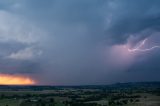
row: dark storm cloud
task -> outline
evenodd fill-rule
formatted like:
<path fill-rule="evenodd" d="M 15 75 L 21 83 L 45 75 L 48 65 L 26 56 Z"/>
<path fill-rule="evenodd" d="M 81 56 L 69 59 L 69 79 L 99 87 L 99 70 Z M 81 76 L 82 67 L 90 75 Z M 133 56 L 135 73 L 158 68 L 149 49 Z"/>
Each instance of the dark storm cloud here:
<path fill-rule="evenodd" d="M 122 76 L 127 76 L 130 71 L 136 75 L 141 70 L 148 70 L 148 74 L 152 68 L 159 70 L 158 60 L 154 61 L 156 56 L 160 58 L 154 50 L 154 56 L 149 57 L 145 54 L 141 57 L 145 58 L 145 62 L 134 61 L 133 66 L 122 68 L 127 65 L 122 66 L 120 70 L 114 67 L 114 62 L 109 62 L 112 60 L 117 60 L 112 57 L 106 58 L 107 64 L 103 61 L 105 57 L 101 54 L 109 55 L 111 48 L 115 45 L 127 44 L 129 39 L 134 40 L 133 45 L 145 38 L 152 37 L 154 34 L 159 32 L 160 24 L 160 0 L 120 0 L 66 0 L 14 0 L 0 2 L 0 21 L 4 27 L 0 27 L 0 48 L 2 52 L 0 54 L 2 66 L 0 66 L 1 72 L 12 73 L 28 73 L 40 82 L 40 84 L 99 84 L 110 83 L 118 81 L 129 80 L 129 78 L 123 79 Z M 143 76 L 143 79 L 147 79 L 148 76 Z M 156 35 L 153 39 L 159 39 Z M 106 48 L 105 53 L 104 52 L 103 48 Z M 135 72 L 135 74 L 133 70 L 139 70 Z"/>
<path fill-rule="evenodd" d="M 135 0 L 136 1 L 128 0 L 124 0 L 120 1 L 116 0 L 112 2 L 111 7 L 111 11 L 109 11 L 112 16 L 111 19 L 110 25 L 106 31 L 106 34 L 112 39 L 113 39 L 115 43 L 125 43 L 129 36 L 135 34 L 134 36 L 138 36 L 141 40 L 142 39 L 150 35 L 152 31 L 159 30 L 160 20 L 160 11 L 159 6 L 160 2 L 157 0 L 153 0 L 152 2 L 148 0 L 139 0 L 141 1 Z M 147 30 L 150 29 L 150 33 L 145 33 L 145 35 L 141 34 L 142 35 L 138 34 L 145 30 Z"/>

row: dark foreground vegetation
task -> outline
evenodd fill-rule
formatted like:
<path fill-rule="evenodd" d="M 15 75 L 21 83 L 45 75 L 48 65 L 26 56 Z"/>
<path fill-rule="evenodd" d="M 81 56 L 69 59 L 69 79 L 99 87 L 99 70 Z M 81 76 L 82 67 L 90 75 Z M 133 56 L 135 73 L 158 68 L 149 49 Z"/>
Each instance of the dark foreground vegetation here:
<path fill-rule="evenodd" d="M 104 86 L 0 86 L 0 106 L 160 106 L 160 82 L 143 82 L 139 83 L 119 83 L 111 85 Z"/>

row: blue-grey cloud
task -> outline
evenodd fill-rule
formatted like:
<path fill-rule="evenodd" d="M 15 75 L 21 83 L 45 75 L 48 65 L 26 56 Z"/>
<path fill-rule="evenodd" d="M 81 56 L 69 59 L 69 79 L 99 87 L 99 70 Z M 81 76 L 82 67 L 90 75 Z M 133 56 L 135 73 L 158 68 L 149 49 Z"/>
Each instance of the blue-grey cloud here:
<path fill-rule="evenodd" d="M 131 44 L 130 47 L 134 47 L 142 40 L 146 38 L 149 39 L 145 48 L 160 43 L 152 43 L 157 42 L 160 25 L 159 17 L 160 19 L 160 4 L 159 0 L 121 0 L 123 1 L 115 0 L 42 0 L 11 0 L 7 1 L 3 0 L 0 3 L 0 52 L 0 62 L 2 63 L 0 67 L 0 72 L 13 73 L 29 74 L 33 77 L 38 80 L 40 84 L 100 84 L 111 83 L 119 81 L 135 81 L 137 80 L 128 76 L 134 75 L 142 75 L 143 81 L 149 77 L 144 75 L 142 70 L 152 74 L 152 70 L 157 70 L 159 69 L 157 57 L 158 58 L 159 50 L 155 50 L 148 53 L 138 53 L 134 56 L 130 54 L 125 54 L 121 48 L 125 45 Z M 139 62 L 141 59 L 137 56 L 141 56 L 145 62 Z M 160 80 L 157 76 L 154 80 Z M 150 77 L 150 81 L 155 78 Z M 112 53 L 114 52 L 120 52 L 118 53 Z M 152 45 L 147 46 L 148 44 Z"/>

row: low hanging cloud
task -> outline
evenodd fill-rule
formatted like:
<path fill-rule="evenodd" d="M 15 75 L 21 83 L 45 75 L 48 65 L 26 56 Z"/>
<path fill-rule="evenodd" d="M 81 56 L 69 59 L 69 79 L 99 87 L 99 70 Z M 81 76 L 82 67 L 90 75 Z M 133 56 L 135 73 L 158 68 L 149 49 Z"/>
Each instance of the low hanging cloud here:
<path fill-rule="evenodd" d="M 153 71 L 155 66 L 157 70 L 159 69 L 159 49 L 148 52 L 140 52 L 132 53 L 128 51 L 128 48 L 132 49 L 139 45 L 144 39 L 148 39 L 143 48 L 149 48 L 155 45 L 159 45 L 160 15 L 160 1 L 158 0 L 150 1 L 152 0 L 125 0 L 121 1 L 117 0 L 63 0 L 27 0 L 3 1 L 0 2 L 0 50 L 0 54 L 1 72 L 12 73 L 26 73 L 38 80 L 39 84 L 102 84 L 111 83 L 119 81 L 128 81 L 147 80 L 148 78 L 152 80 L 160 80 L 159 77 L 149 77 L 149 73 L 156 75 L 160 71 Z M 131 77 L 133 75 L 139 75 L 139 79 Z M 148 74 L 144 75 L 146 71 Z M 13 69 L 9 67 L 15 67 Z"/>
<path fill-rule="evenodd" d="M 42 32 L 37 28 L 33 26 L 35 25 L 30 24 L 25 20 L 21 18 L 18 17 L 18 16 L 6 11 L 2 10 L 0 10 L 0 24 L 1 22 L 0 27 L 0 42 L 17 42 L 26 44 L 30 44 L 38 42 L 39 37 L 42 36 Z"/>
<path fill-rule="evenodd" d="M 6 57 L 9 59 L 23 60 L 30 60 L 36 57 L 36 56 L 40 56 L 42 53 L 42 51 L 38 50 L 35 49 L 30 47 L 31 48 L 26 48 L 22 50 L 17 51 L 19 52 L 13 53 L 12 53 L 8 56 Z"/>
<path fill-rule="evenodd" d="M 38 55 L 42 54 L 39 52 L 42 50 L 38 50 L 33 46 L 37 46 L 41 42 L 40 40 L 43 36 L 44 32 L 38 28 L 34 25 L 26 21 L 28 20 L 24 19 L 23 19 L 17 15 L 5 10 L 0 10 L 0 43 L 6 46 L 5 48 L 6 53 L 3 53 L 4 54 L 0 56 L 6 57 L 12 59 L 23 60 L 30 59 L 34 57 L 34 55 Z M 12 51 L 10 50 L 11 48 L 12 50 Z M 15 48 L 14 46 L 15 44 Z M 4 49 L 4 47 L 2 48 Z M 4 50 L 2 51 L 4 52 Z M 7 51 L 8 49 L 8 53 Z M 7 47 L 8 46 L 10 47 Z M 39 53 L 36 53 L 37 52 Z"/>

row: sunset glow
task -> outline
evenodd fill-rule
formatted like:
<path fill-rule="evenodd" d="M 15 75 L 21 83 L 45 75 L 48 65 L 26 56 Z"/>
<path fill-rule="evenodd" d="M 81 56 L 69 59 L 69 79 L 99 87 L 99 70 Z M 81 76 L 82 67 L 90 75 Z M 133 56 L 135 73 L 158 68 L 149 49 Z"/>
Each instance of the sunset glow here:
<path fill-rule="evenodd" d="M 0 74 L 0 85 L 31 85 L 35 84 L 35 81 L 32 79 L 28 77 L 19 75 L 15 75 L 5 74 Z"/>

